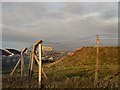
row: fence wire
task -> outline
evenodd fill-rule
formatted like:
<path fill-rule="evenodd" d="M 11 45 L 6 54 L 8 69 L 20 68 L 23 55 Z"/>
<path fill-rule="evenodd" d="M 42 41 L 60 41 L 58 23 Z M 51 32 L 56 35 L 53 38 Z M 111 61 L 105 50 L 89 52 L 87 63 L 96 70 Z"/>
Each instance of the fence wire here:
<path fill-rule="evenodd" d="M 60 41 L 55 42 L 49 41 L 43 41 L 42 45 L 45 46 L 52 47 L 52 50 L 42 50 L 42 61 L 43 65 L 45 63 L 50 63 L 60 59 L 66 56 L 70 53 L 77 49 L 78 48 L 82 47 L 83 46 L 95 46 L 96 44 L 96 35 L 90 35 L 92 36 L 83 37 L 67 41 L 59 42 Z M 100 37 L 100 46 L 118 46 L 118 40 L 120 39 L 117 35 L 113 34 L 110 34 L 106 35 L 102 35 L 98 36 Z M 27 47 L 27 53 L 24 54 L 25 66 L 28 66 L 30 59 L 31 54 L 33 45 L 31 45 Z M 11 60 L 3 60 L 7 62 L 1 62 L 5 65 L 7 65 L 4 67 L 9 67 L 10 65 L 11 64 L 12 64 L 12 68 L 14 67 L 17 62 L 17 61 L 20 56 L 17 58 L 15 57 L 14 59 L 14 57 L 10 58 L 6 58 Z M 28 69 L 27 67 L 24 68 Z M 5 57 L 4 59 L 6 59 Z M 15 59 L 16 58 L 16 61 Z"/>
<path fill-rule="evenodd" d="M 43 50 L 42 53 L 42 59 L 45 60 L 49 60 L 51 62 L 60 58 L 65 57 L 63 56 L 67 55 L 67 53 L 74 51 L 74 50 L 83 46 L 95 46 L 96 44 L 96 35 L 92 35 L 90 36 L 78 38 L 71 40 L 61 42 L 59 41 L 55 42 L 49 41 L 43 41 L 42 45 L 45 46 L 52 47 L 52 51 L 47 51 Z M 100 40 L 100 45 L 102 46 L 106 45 L 104 46 L 118 46 L 118 41 L 120 38 L 119 39 L 118 35 L 114 34 L 101 34 L 100 36 L 99 34 Z M 6 67 L 11 65 L 7 65 L 8 64 L 12 63 L 10 64 L 13 66 L 14 66 L 16 62 L 19 59 L 15 57 L 16 58 L 12 57 L 9 57 L 6 61 L 4 60 L 4 62 L 2 62 L 4 67 L 4 64 L 5 66 Z M 28 61 L 29 60 L 31 53 L 33 45 L 31 45 L 27 47 L 27 57 L 26 56 L 23 58 L 27 58 Z M 8 63 L 5 65 L 6 64 L 3 63 Z M 4 59 L 4 57 L 2 58 Z M 11 61 L 12 58 L 12 62 Z M 28 62 L 27 63 L 28 65 Z"/>

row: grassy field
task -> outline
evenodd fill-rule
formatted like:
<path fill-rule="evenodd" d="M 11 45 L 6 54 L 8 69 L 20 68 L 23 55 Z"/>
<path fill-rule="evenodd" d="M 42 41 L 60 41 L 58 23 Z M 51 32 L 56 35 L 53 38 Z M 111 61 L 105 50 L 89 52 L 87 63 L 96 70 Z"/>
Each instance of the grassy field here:
<path fill-rule="evenodd" d="M 46 64 L 44 65 L 43 66 L 45 72 L 48 78 L 47 81 L 44 77 L 43 75 L 42 80 L 42 87 L 45 88 L 93 88 L 95 72 L 96 54 L 96 47 L 84 47 L 71 56 L 66 58 L 62 61 L 48 68 L 47 69 Z M 119 59 L 118 57 L 119 53 L 120 47 L 100 47 L 99 52 L 99 65 L 98 82 L 97 87 L 100 88 L 118 88 L 120 84 L 119 81 L 120 72 L 119 71 L 119 63 L 118 65 Z M 3 88 L 36 88 L 38 87 L 37 83 L 38 75 L 38 66 L 36 65 L 35 67 L 34 76 L 32 80 L 31 81 L 26 77 L 22 77 L 17 73 L 21 73 L 20 72 L 19 68 L 16 73 L 12 76 L 8 75 L 10 74 L 10 69 L 7 73 L 3 73 Z"/>

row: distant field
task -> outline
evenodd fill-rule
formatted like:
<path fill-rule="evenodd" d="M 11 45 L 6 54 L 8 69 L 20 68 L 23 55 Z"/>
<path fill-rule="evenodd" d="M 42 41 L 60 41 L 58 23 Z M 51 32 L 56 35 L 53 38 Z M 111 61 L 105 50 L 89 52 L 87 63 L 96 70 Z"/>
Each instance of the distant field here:
<path fill-rule="evenodd" d="M 48 68 L 46 66 L 48 65 L 43 65 L 43 66 L 48 78 L 47 80 L 44 79 L 44 75 L 42 78 L 42 84 L 43 88 L 93 88 L 94 75 L 95 71 L 96 55 L 96 47 L 84 47 L 76 52 L 71 56 L 66 58 L 62 61 Z M 120 74 L 119 71 L 119 63 L 118 65 L 119 57 L 118 59 L 120 47 L 100 47 L 99 52 L 99 66 L 100 64 L 99 72 L 98 77 L 99 75 L 98 82 L 98 88 L 118 88 L 120 84 L 119 79 Z M 13 87 L 18 88 L 16 87 L 27 88 L 37 88 L 37 81 L 38 77 L 37 66 L 35 66 L 34 77 L 34 78 L 30 83 L 28 79 L 29 78 L 23 77 L 19 78 L 21 77 L 17 74 L 21 71 L 18 68 L 17 72 L 11 77 L 10 75 L 9 77 L 9 73 L 3 74 L 3 88 Z"/>

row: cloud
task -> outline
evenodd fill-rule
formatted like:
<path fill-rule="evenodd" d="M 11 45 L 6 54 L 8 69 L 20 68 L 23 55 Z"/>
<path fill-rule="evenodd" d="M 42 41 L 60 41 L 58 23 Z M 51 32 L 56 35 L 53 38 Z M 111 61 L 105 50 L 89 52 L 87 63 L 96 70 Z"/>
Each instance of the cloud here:
<path fill-rule="evenodd" d="M 85 37 L 87 36 L 99 34 L 106 34 L 113 33 L 117 34 L 118 30 L 118 13 L 117 9 L 118 7 L 117 3 L 109 3 L 111 2 L 106 3 L 100 2 L 102 3 L 94 2 L 89 2 L 85 3 L 81 2 L 77 3 L 75 2 L 69 3 L 71 2 L 65 3 L 66 2 L 61 3 L 57 2 L 58 3 L 52 2 L 46 2 L 48 3 L 40 2 L 23 2 L 19 3 L 15 2 L 11 3 L 5 2 L 3 4 L 3 12 L 2 16 L 3 22 L 3 39 L 4 43 L 8 41 L 11 42 L 22 42 L 26 43 L 29 42 L 34 42 L 37 40 L 42 39 L 46 41 L 65 41 L 77 38 Z M 21 46 L 20 46 L 18 47 L 23 47 Z"/>
<path fill-rule="evenodd" d="M 33 34 L 24 30 L 20 30 L 15 27 L 7 27 L 3 26 L 2 28 L 3 32 L 2 33 L 2 38 L 3 36 L 2 40 L 8 42 L 8 41 L 11 42 L 9 41 L 14 42 L 26 42 L 27 40 L 27 43 L 31 41 L 32 41 L 32 37 L 30 36 L 35 36 Z"/>
<path fill-rule="evenodd" d="M 3 3 L 3 9 L 2 7 L 3 11 L 3 23 L 7 25 L 11 25 L 15 26 L 13 25 L 19 26 L 23 25 L 25 23 L 34 22 L 38 20 L 38 16 L 39 17 L 45 16 L 43 14 L 45 13 L 47 9 L 45 8 L 47 8 L 45 3 L 36 3 L 38 2 L 34 3 L 36 2 L 29 3 L 25 2 L 17 3 L 15 2 L 11 3 L 7 2 L 9 3 Z"/>

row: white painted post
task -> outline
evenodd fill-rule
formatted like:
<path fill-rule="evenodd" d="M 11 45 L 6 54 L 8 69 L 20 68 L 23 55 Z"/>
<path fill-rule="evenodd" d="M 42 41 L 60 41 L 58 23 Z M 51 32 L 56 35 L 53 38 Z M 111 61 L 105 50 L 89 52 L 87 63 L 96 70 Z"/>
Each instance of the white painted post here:
<path fill-rule="evenodd" d="M 41 61 L 42 55 L 42 44 L 39 44 L 39 80 L 38 85 L 39 83 L 39 88 L 41 88 L 41 76 L 42 68 L 41 70 L 42 66 L 41 68 L 42 63 L 42 59 Z"/>

